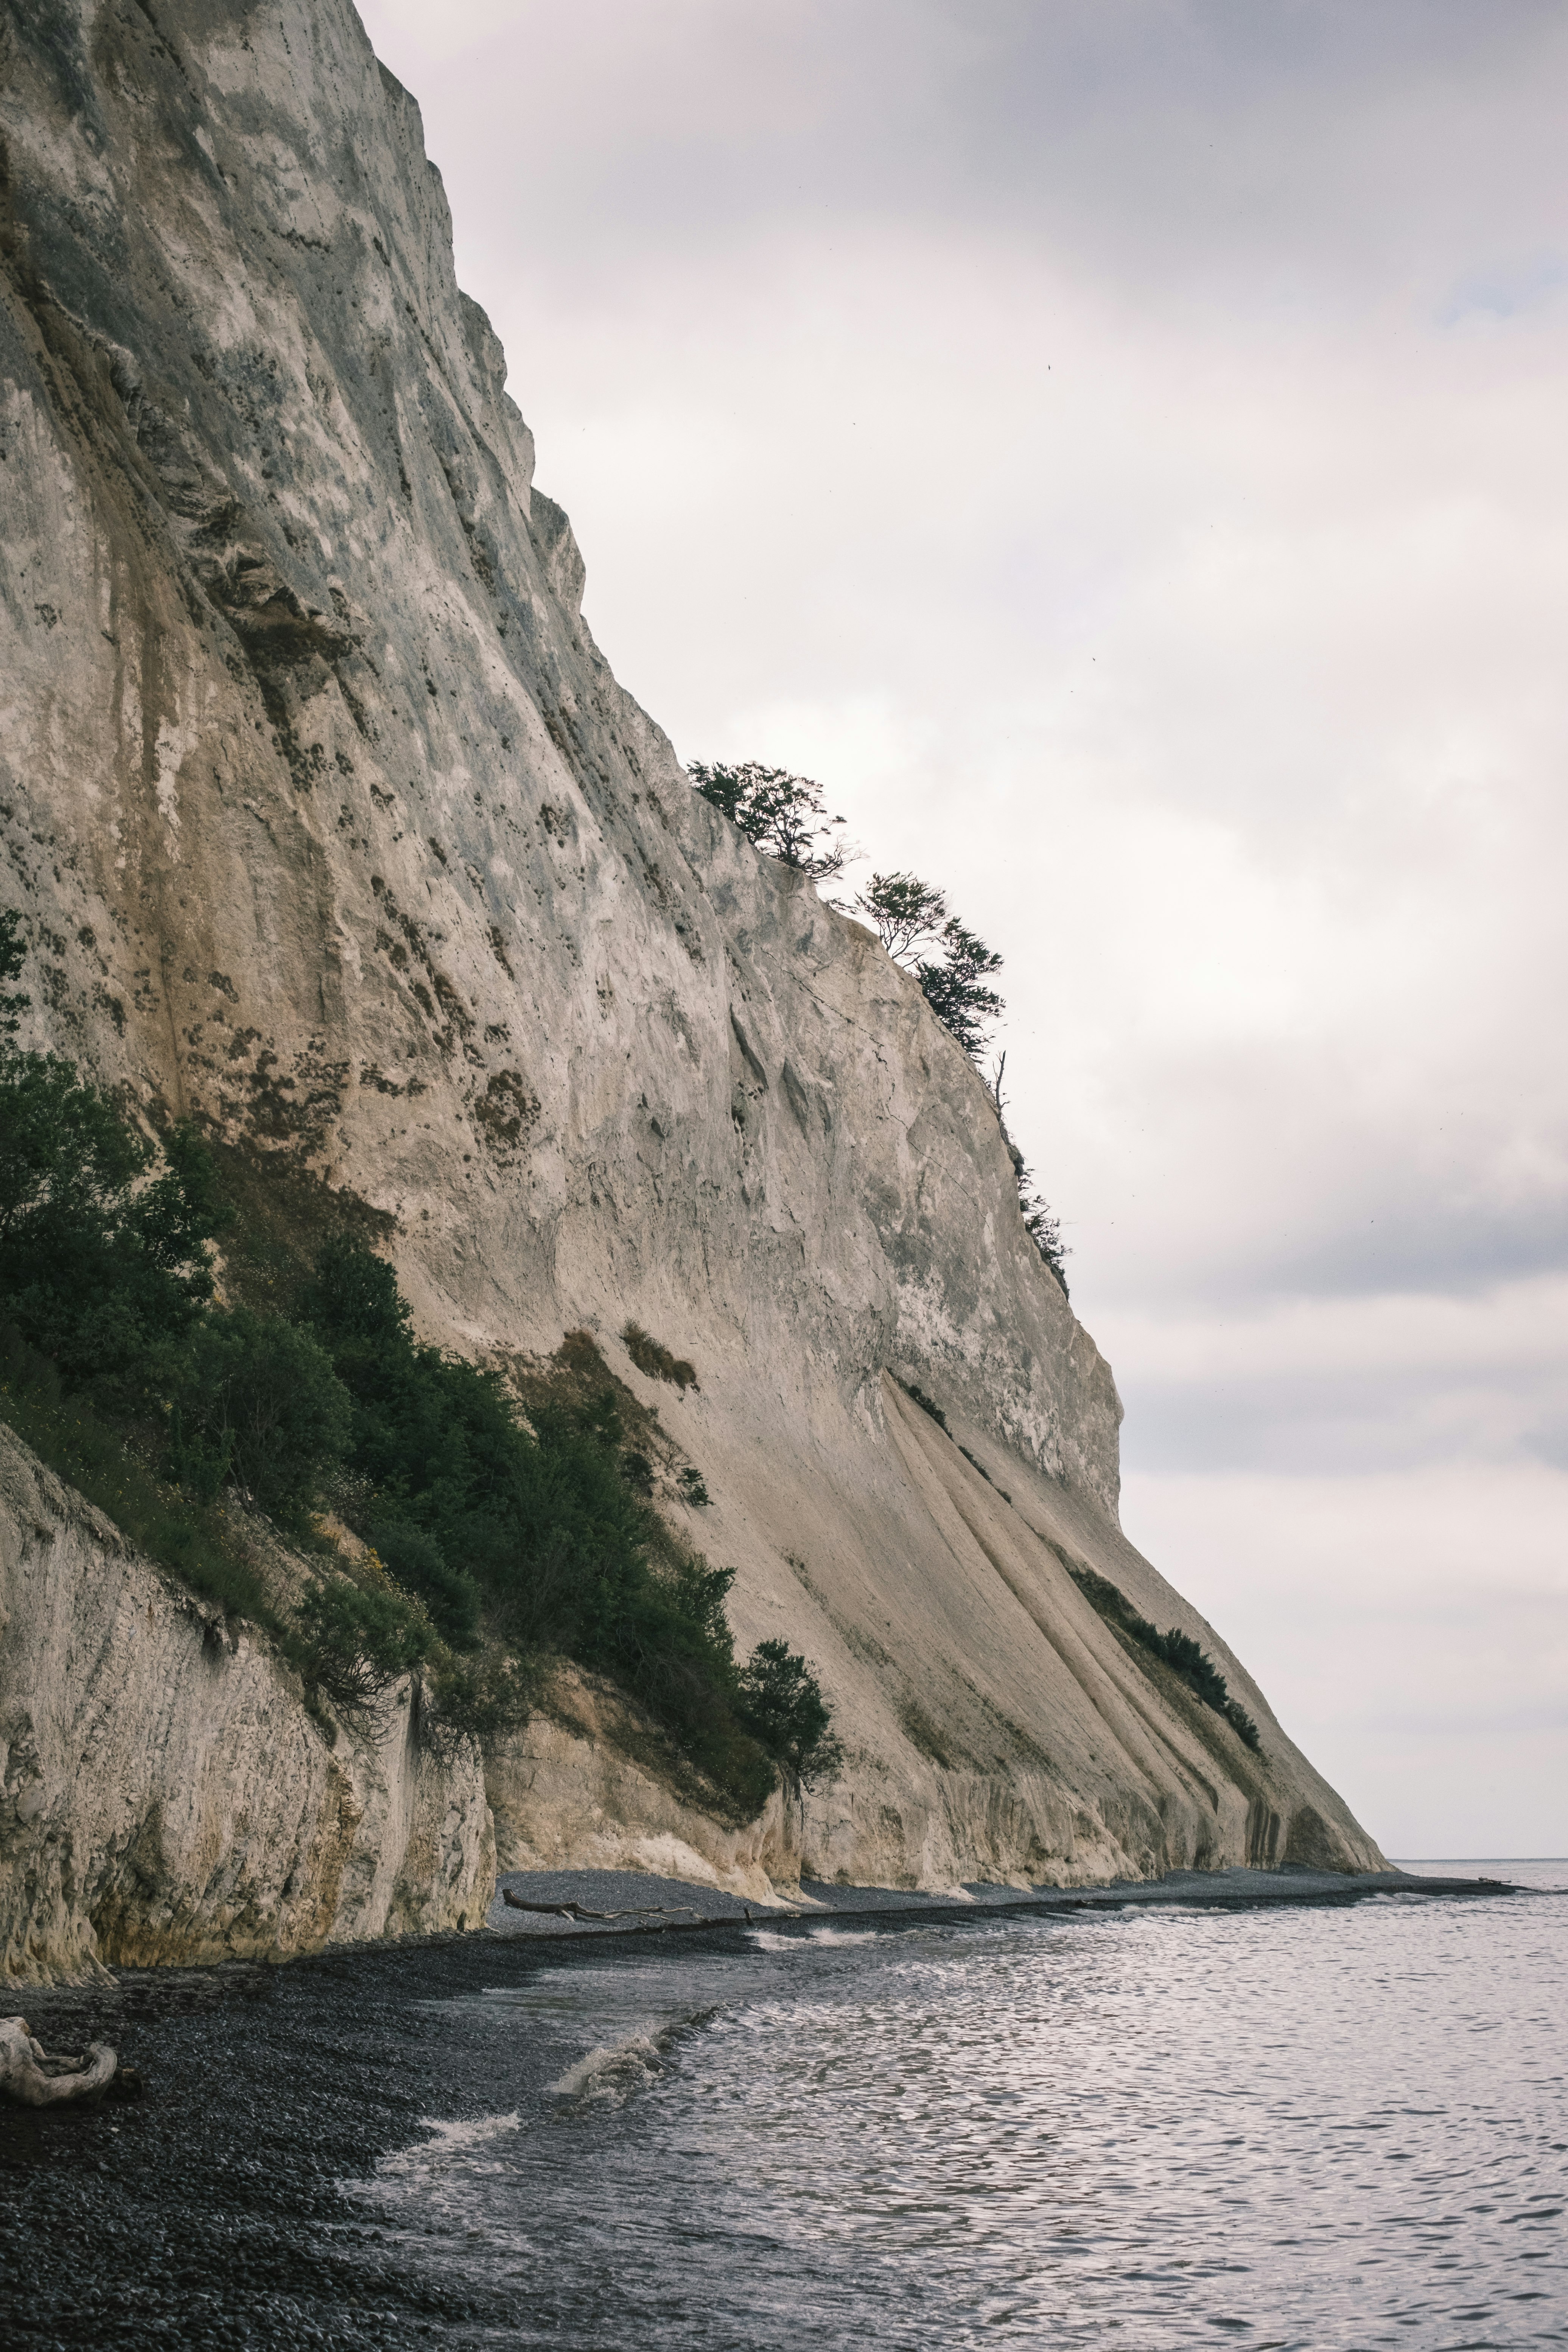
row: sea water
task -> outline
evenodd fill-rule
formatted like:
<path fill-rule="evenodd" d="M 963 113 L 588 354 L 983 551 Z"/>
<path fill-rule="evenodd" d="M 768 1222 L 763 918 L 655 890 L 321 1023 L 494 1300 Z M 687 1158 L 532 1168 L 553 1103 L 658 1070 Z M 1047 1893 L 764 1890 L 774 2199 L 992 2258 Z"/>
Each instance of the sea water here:
<path fill-rule="evenodd" d="M 690 1937 L 582 1950 L 448 2006 L 444 2027 L 504 2058 L 522 2039 L 536 2059 L 531 2095 L 479 2117 L 441 2118 L 343 2192 L 406 2259 L 501 2290 L 509 2320 L 471 2330 L 475 2342 L 784 2352 L 807 2347 L 1116 2345 L 1135 2352 L 1229 2340 L 1257 2352 L 1399 2346 L 1412 2352 L 1568 2344 L 1567 1895 L 1568 1864 L 1441 1864 L 1434 1872 L 1505 1875 L 1542 1892 L 1457 1899 L 1397 1894 L 1340 1906 L 1224 1911 L 1178 1907 L 891 1925 L 773 1925 L 721 1950 Z"/>

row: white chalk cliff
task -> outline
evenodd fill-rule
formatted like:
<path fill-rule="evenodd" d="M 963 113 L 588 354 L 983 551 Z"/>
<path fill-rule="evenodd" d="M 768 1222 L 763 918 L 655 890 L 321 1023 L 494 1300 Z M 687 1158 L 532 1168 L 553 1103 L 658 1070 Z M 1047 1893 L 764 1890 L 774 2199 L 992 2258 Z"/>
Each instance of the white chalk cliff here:
<path fill-rule="evenodd" d="M 1374 1868 L 1378 1851 L 1286 1736 L 1240 1661 L 1120 1534 L 1114 1382 L 1022 1228 L 1010 1162 L 979 1077 L 881 948 L 692 794 L 659 728 L 616 685 L 580 614 L 584 569 L 565 515 L 532 486 L 533 450 L 487 320 L 455 284 L 448 211 L 413 100 L 377 63 L 348 0 L 34 0 L 9 14 L 0 61 L 0 465 L 5 567 L 0 624 L 0 902 L 21 907 L 34 949 L 29 1042 L 68 1053 L 150 1109 L 193 1114 L 395 1214 L 394 1255 L 423 1335 L 489 1360 L 547 1354 L 584 1328 L 700 1469 L 713 1500 L 689 1529 L 710 1559 L 739 1568 L 731 1614 L 742 1645 L 780 1633 L 816 1663 L 849 1754 L 841 1777 L 736 1832 L 681 1803 L 603 1738 L 603 1693 L 540 1718 L 489 1769 L 501 1864 L 681 1860 L 742 1885 L 813 1874 L 934 1885 L 978 1876 L 1056 1881 L 1281 1858 Z M 415 1794 L 357 1797 L 360 1824 L 398 1814 L 397 1848 L 356 1908 L 302 1856 L 345 1801 L 313 1724 L 275 1675 L 267 1740 L 245 1729 L 268 1669 L 253 1643 L 182 1618 L 156 1577 L 10 1450 L 0 1516 L 0 1909 L 26 1966 L 261 1948 L 471 1916 L 489 1848 L 458 1766 L 447 1767 L 450 1818 L 419 1841 Z M 1108 1630 L 1067 1564 L 1108 1576 L 1145 1615 L 1198 1636 L 1261 1729 L 1262 1755 Z M 635 1370 L 616 1337 L 630 1317 L 697 1366 L 700 1388 L 681 1395 Z M 79 1741 L 83 1658 L 127 1610 L 143 1613 L 99 1695 L 95 1740 Z M 181 1818 L 199 1754 L 205 1828 L 165 1866 L 154 1824 Z M 910 1404 L 895 1375 L 937 1400 L 953 1435 Z M 144 1677 L 205 1696 L 148 1705 Z"/>

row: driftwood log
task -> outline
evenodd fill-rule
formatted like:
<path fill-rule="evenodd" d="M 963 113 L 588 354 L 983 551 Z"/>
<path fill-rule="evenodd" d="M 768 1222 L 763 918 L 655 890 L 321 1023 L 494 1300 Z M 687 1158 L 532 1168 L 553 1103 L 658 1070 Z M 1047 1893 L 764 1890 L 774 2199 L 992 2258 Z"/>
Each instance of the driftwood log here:
<path fill-rule="evenodd" d="M 0 2019 L 0 2097 L 37 2108 L 82 2099 L 102 2092 L 113 2080 L 118 2067 L 115 2051 L 96 2041 L 80 2056 L 50 2055 L 29 2032 L 26 2019 L 19 2017 Z"/>

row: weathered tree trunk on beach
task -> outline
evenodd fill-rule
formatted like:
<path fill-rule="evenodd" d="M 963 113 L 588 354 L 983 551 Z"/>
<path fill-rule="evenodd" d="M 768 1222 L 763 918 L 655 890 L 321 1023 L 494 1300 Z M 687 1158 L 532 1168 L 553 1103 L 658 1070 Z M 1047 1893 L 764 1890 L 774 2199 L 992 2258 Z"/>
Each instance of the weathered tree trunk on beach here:
<path fill-rule="evenodd" d="M 25 2018 L 0 2019 L 0 2095 L 15 2103 L 39 2107 L 83 2099 L 100 2093 L 113 2081 L 117 2069 L 116 2052 L 104 2043 L 93 2042 L 80 2056 L 49 2055 L 30 2034 Z"/>

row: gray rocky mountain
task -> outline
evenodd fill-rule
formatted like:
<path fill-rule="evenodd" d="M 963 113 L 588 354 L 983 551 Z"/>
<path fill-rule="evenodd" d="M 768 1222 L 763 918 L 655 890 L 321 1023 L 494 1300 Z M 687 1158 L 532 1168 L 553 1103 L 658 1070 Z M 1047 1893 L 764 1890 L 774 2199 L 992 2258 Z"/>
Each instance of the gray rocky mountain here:
<path fill-rule="evenodd" d="M 1070 1881 L 1252 1860 L 1377 1866 L 1377 1849 L 1287 1737 L 1239 1660 L 1119 1532 L 1117 1396 L 1110 1371 L 1024 1233 L 1008 1155 L 980 1078 L 879 945 L 694 796 L 658 727 L 616 686 L 581 615 L 584 567 L 565 515 L 533 485 L 533 450 L 488 320 L 455 284 L 448 211 L 412 98 L 379 66 L 346 0 L 12 0 L 0 59 L 0 466 L 5 566 L 0 620 L 0 887 L 35 947 L 30 1042 L 70 1054 L 152 1114 L 195 1114 L 268 1169 L 300 1168 L 396 1219 L 392 1248 L 422 1334 L 490 1362 L 542 1358 L 585 1329 L 712 1495 L 690 1537 L 739 1572 L 731 1613 L 742 1643 L 781 1633 L 816 1664 L 848 1753 L 842 1775 L 737 1832 L 668 1789 L 615 1738 L 613 1696 L 583 1685 L 488 1763 L 501 1863 L 683 1867 L 758 1893 L 813 1874 L 937 1885 L 978 1877 Z M 82 1967 L 100 1957 L 267 1949 L 476 1916 L 492 1850 L 471 1762 L 342 1764 L 257 1643 L 203 1629 L 107 1529 L 12 1448 L 0 1499 L 3 1913 L 16 1969 Z M 1115 1636 L 1068 1572 L 1106 1576 L 1146 1615 L 1198 1637 L 1262 1728 L 1262 1756 Z M 697 1367 L 681 1392 L 637 1370 L 617 1336 L 630 1318 Z M 951 1434 L 910 1403 L 900 1380 L 938 1401 Z"/>

